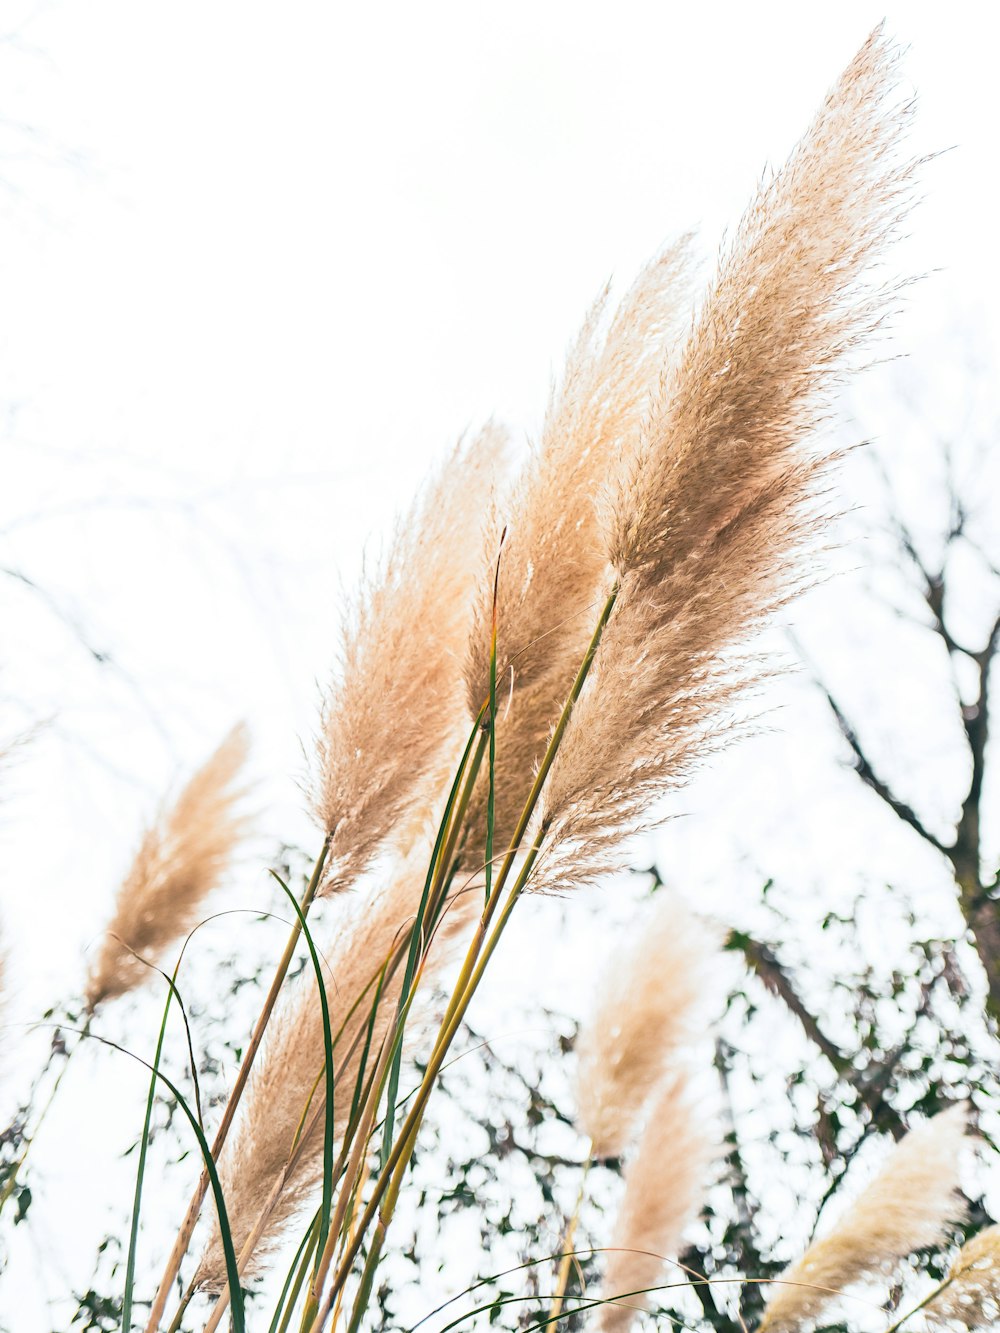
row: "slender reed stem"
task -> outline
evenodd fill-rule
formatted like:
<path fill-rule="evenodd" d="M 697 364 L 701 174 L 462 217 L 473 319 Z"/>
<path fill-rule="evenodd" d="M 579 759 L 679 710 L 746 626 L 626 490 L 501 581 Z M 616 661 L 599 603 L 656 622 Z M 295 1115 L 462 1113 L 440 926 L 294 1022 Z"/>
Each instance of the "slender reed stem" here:
<path fill-rule="evenodd" d="M 185 1290 L 168 1330 L 168 1333 L 179 1333 L 182 1321 L 188 1307 L 196 1292 L 196 1287 L 194 1282 L 192 1281 Z"/>
<path fill-rule="evenodd" d="M 369 1104 L 365 1113 L 373 1120 L 388 1077 L 387 1107 L 383 1135 L 382 1170 L 390 1150 L 399 1074 L 403 1028 L 415 993 L 414 978 L 418 971 L 422 941 L 429 938 L 426 926 L 433 928 L 446 898 L 450 884 L 456 850 L 487 745 L 489 732 L 483 727 L 485 704 L 478 717 L 468 741 L 447 801 L 437 837 L 417 917 L 410 929 L 407 947 L 407 959 L 395 1025 L 383 1053 L 392 1060 L 391 1066 L 381 1071 L 369 1090 Z M 332 1227 L 318 1264 L 313 1284 L 313 1300 L 317 1303 L 338 1242 L 337 1227 Z M 360 1164 L 355 1164 L 354 1175 L 360 1170 Z M 477 733 L 479 738 L 473 750 L 473 743 Z"/>
<path fill-rule="evenodd" d="M 549 1310 L 549 1317 L 556 1320 L 561 1314 L 575 1253 L 573 1249 L 574 1239 L 585 1194 L 586 1183 L 593 1158 L 588 1156 L 582 1174 L 576 1204 L 572 1215 L 567 1224 L 559 1266 L 557 1271 L 556 1286 Z"/>
<path fill-rule="evenodd" d="M 294 1311 L 302 1285 L 311 1265 L 318 1239 L 320 1218 L 319 1211 L 317 1211 L 293 1259 L 269 1329 L 269 1333 L 286 1333 Z"/>
<path fill-rule="evenodd" d="M 351 1156 L 346 1169 L 323 1253 L 317 1265 L 317 1275 L 324 1264 L 328 1265 L 340 1242 L 348 1208 L 356 1193 L 355 1184 L 359 1182 L 364 1166 L 364 1157 L 372 1137 L 375 1114 L 383 1091 L 386 1075 L 395 1046 L 394 1033 L 389 1033 L 384 1042 L 374 1074 L 360 1122 L 354 1132 Z M 302 1328 L 309 1328 L 317 1312 L 321 1286 L 314 1276 Z"/>
<path fill-rule="evenodd" d="M 217 1161 L 228 1136 L 237 1108 L 280 990 L 292 961 L 302 928 L 300 920 L 296 918 L 244 1056 L 211 1149 L 213 1160 Z M 171 1286 L 187 1251 L 209 1183 L 208 1171 L 203 1171 L 189 1205 L 157 1290 L 146 1327 L 146 1333 L 156 1333 L 165 1308 Z M 300 904 L 302 916 L 307 914 L 318 889 L 330 847 L 331 836 L 327 834 Z"/>
<path fill-rule="evenodd" d="M 487 738 L 480 730 L 483 716 L 482 709 L 468 740 L 445 805 L 415 921 L 410 936 L 405 973 L 400 993 L 399 1016 L 411 990 L 413 977 L 423 939 L 427 913 L 431 902 L 440 896 L 440 889 L 446 882 L 455 847 L 476 782 Z M 401 1063 L 401 1052 L 398 1048 L 389 1075 L 389 1092 L 386 1118 L 383 1132 L 382 1161 L 384 1165 L 392 1140 L 396 1096 Z M 478 744 L 473 748 L 477 731 L 479 735 Z"/>
<path fill-rule="evenodd" d="M 324 1072 L 319 1070 L 294 1138 L 288 1158 L 255 1222 L 253 1233 L 258 1243 L 276 1204 L 300 1160 L 303 1151 L 324 1111 L 323 1104 L 309 1109 Z M 366 1112 L 373 1089 L 377 1090 L 376 1105 L 382 1094 L 385 1065 L 381 1058 L 373 1074 L 364 1079 L 367 1044 L 358 1073 L 358 1080 L 341 1151 L 332 1174 L 333 1182 L 339 1181 L 344 1173 L 347 1155 L 353 1144 L 361 1116 Z M 375 973 L 347 1014 L 334 1040 L 335 1047 L 361 1001 L 375 983 L 379 981 L 375 1004 L 386 982 L 394 975 L 408 946 L 409 936 L 404 936 L 398 943 L 389 959 Z M 342 1079 L 349 1061 L 355 1052 L 363 1034 L 358 1031 L 336 1069 L 336 1080 Z M 245 1246 L 239 1258 L 239 1270 L 243 1271 L 251 1255 L 253 1246 Z M 437 897 L 430 905 L 428 916 L 436 921 L 440 903 Z M 343 1213 L 339 1205 L 330 1232 L 335 1234 Z M 220 1293 L 219 1301 L 228 1300 L 228 1285 Z M 392 1050 L 391 1032 L 385 1039 L 387 1050 Z M 312 1251 L 317 1248 L 318 1236 L 313 1240 Z"/>
<path fill-rule="evenodd" d="M 885 1333 L 895 1333 L 915 1315 L 922 1310 L 953 1283 L 957 1274 L 951 1272 L 917 1304 L 912 1307 L 889 1326 Z"/>
<path fill-rule="evenodd" d="M 147 1098 L 137 1166 L 127 1258 L 122 1313 L 122 1333 L 131 1333 L 136 1252 L 138 1241 L 140 1214 L 152 1115 L 157 1089 L 158 1077 L 171 1005 L 176 989 L 177 967 L 175 969 L 165 1004 L 154 1057 Z"/>
<path fill-rule="evenodd" d="M 337 1293 L 346 1281 L 369 1226 L 378 1212 L 378 1226 L 362 1277 L 362 1290 L 370 1287 L 381 1249 L 381 1241 L 388 1227 L 429 1098 L 448 1051 L 510 916 L 513 906 L 532 870 L 543 838 L 547 829 L 543 826 L 527 855 L 509 898 L 471 973 L 468 983 L 454 1008 L 446 1029 L 441 1032 L 422 1081 L 416 1092 L 413 1105 L 391 1154 L 388 1165 L 376 1182 L 374 1191 L 360 1222 L 354 1239 L 346 1249 L 329 1294 L 311 1328 L 311 1333 L 317 1333 L 324 1325 Z"/>

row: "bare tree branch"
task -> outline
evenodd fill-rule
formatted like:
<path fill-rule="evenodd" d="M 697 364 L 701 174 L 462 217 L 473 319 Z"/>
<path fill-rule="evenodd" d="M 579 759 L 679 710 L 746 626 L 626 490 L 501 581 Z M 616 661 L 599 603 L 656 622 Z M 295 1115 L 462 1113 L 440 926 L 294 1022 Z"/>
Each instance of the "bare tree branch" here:
<path fill-rule="evenodd" d="M 843 1072 L 849 1062 L 844 1053 L 823 1032 L 817 1020 L 808 1009 L 797 992 L 788 973 L 768 946 L 735 929 L 729 936 L 730 947 L 739 949 L 751 970 L 757 975 L 769 992 L 779 997 L 798 1020 L 809 1039 L 826 1057 L 838 1073 Z"/>
<path fill-rule="evenodd" d="M 927 828 L 911 806 L 899 798 L 878 774 L 861 745 L 858 736 L 830 691 L 819 679 L 814 677 L 817 685 L 825 697 L 842 735 L 850 747 L 854 758 L 854 768 L 860 778 L 892 811 L 899 818 L 942 854 L 949 856 L 951 849 Z"/>

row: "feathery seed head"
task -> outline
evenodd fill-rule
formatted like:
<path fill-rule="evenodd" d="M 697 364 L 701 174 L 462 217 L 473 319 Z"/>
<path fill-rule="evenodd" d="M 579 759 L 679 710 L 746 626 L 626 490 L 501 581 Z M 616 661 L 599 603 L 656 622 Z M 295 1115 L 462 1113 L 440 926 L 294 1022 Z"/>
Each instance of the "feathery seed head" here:
<path fill-rule="evenodd" d="M 803 580 L 802 553 L 821 528 L 815 505 L 827 460 L 805 442 L 822 418 L 851 351 L 873 335 L 889 310 L 895 288 L 872 286 L 869 274 L 894 235 L 912 193 L 912 164 L 899 164 L 894 149 L 906 114 L 889 105 L 895 55 L 877 31 L 851 63 L 783 170 L 762 188 L 724 254 L 683 349 L 669 368 L 631 452 L 624 454 L 603 506 L 607 557 L 614 568 L 616 601 L 587 683 L 567 728 L 544 800 L 551 851 L 534 887 L 580 883 L 618 865 L 621 842 L 659 796 L 681 781 L 721 733 L 723 712 L 760 672 L 734 663 L 733 652 Z"/>
<path fill-rule="evenodd" d="M 154 960 L 195 925 L 205 899 L 217 887 L 249 822 L 237 809 L 245 791 L 237 782 L 247 757 L 248 741 L 245 727 L 237 726 L 182 790 L 175 803 L 146 831 L 130 870 L 119 891 L 115 910 L 89 974 L 85 995 L 88 1008 L 133 989 L 150 977 L 150 970 L 141 959 Z"/>
<path fill-rule="evenodd" d="M 605 1266 L 602 1294 L 606 1302 L 599 1310 L 599 1326 L 606 1333 L 626 1333 L 638 1313 L 652 1303 L 648 1290 L 662 1281 L 668 1261 L 679 1253 L 685 1228 L 698 1217 L 722 1152 L 720 1131 L 707 1114 L 703 1099 L 696 1098 L 684 1073 L 678 1072 L 661 1085 L 645 1128 L 625 1172 L 624 1192 Z"/>
<path fill-rule="evenodd" d="M 598 985 L 595 1007 L 577 1042 L 576 1095 L 579 1127 L 591 1139 L 594 1158 L 622 1155 L 634 1137 L 636 1124 L 678 1050 L 696 1036 L 696 1013 L 713 990 L 709 975 L 718 955 L 719 936 L 711 927 L 691 914 L 675 896 L 664 891 L 642 911 L 625 944 L 616 951 Z"/>
<path fill-rule="evenodd" d="M 542 433 L 510 495 L 497 504 L 486 526 L 486 563 L 496 562 L 502 530 L 508 529 L 501 558 L 495 607 L 492 579 L 481 584 L 466 656 L 465 680 L 468 706 L 475 715 L 489 694 L 489 647 L 495 614 L 498 635 L 496 805 L 497 846 L 505 847 L 532 782 L 534 765 L 542 753 L 589 640 L 608 563 L 595 509 L 604 480 L 621 453 L 628 453 L 680 332 L 688 304 L 691 264 L 689 239 L 685 238 L 665 250 L 644 269 L 613 315 L 608 316 L 608 290 L 595 302 L 568 357 L 561 383 L 553 389 Z M 486 781 L 481 782 L 469 816 L 472 828 L 485 827 Z M 471 866 L 481 855 L 481 840 L 466 859 Z"/>
<path fill-rule="evenodd" d="M 398 524 L 387 554 L 376 572 L 366 577 L 344 618 L 338 673 L 323 702 L 312 809 L 331 842 L 330 868 L 321 893 L 346 886 L 367 868 L 387 840 L 405 824 L 420 796 L 434 792 L 454 766 L 468 724 L 462 708 L 460 659 L 466 644 L 473 595 L 485 571 L 479 567 L 482 515 L 506 460 L 507 436 L 490 424 L 468 446 L 458 445 L 410 513 Z"/>
<path fill-rule="evenodd" d="M 791 1333 L 818 1316 L 842 1291 L 867 1278 L 890 1276 L 898 1263 L 914 1250 L 942 1243 L 951 1224 L 962 1220 L 966 1208 L 959 1192 L 959 1171 L 965 1143 L 966 1107 L 956 1106 L 911 1130 L 893 1149 L 884 1167 L 827 1235 L 813 1243 L 777 1280 L 760 1327 L 770 1333 Z"/>

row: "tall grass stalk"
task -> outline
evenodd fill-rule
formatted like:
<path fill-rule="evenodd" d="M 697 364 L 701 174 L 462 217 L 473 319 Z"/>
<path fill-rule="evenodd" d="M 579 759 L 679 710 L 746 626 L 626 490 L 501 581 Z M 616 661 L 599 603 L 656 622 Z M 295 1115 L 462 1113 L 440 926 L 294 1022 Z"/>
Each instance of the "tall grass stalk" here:
<path fill-rule="evenodd" d="M 577 1198 L 574 1209 L 567 1223 L 563 1241 L 563 1251 L 557 1268 L 555 1289 L 548 1312 L 551 1318 L 557 1318 L 561 1314 L 575 1256 L 573 1245 L 584 1199 L 589 1172 L 593 1162 L 593 1155 L 589 1153 L 582 1172 Z"/>
<path fill-rule="evenodd" d="M 272 870 L 271 874 L 288 898 L 296 914 L 297 921 L 308 948 L 318 991 L 322 1015 L 324 1055 L 322 1076 L 325 1082 L 324 1111 L 325 1115 L 323 1189 L 316 1243 L 322 1247 L 330 1227 L 334 1181 L 333 1146 L 334 1086 L 333 1043 L 325 980 L 319 956 L 303 910 L 288 885 Z M 227 1307 L 230 1288 L 228 1283 L 205 1327 L 205 1333 L 212 1333 L 221 1320 Z M 245 1242 L 237 1263 L 237 1269 L 241 1274 L 260 1236 L 259 1230 Z"/>
<path fill-rule="evenodd" d="M 148 1146 L 160 1064 L 171 1006 L 176 993 L 176 981 L 180 964 L 179 960 L 169 981 L 168 993 L 164 1005 L 146 1101 L 145 1115 L 140 1141 L 127 1256 L 122 1316 L 122 1333 L 131 1333 L 134 1278 L 141 1206 Z"/>

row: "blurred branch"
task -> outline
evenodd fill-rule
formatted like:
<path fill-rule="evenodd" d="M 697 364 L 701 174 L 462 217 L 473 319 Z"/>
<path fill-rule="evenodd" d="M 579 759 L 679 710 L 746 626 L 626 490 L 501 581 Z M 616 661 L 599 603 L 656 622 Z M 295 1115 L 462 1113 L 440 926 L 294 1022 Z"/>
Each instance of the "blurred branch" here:
<path fill-rule="evenodd" d="M 728 947 L 742 953 L 750 969 L 762 982 L 767 990 L 781 999 L 789 1010 L 798 1020 L 807 1036 L 826 1057 L 838 1073 L 843 1073 L 850 1063 L 839 1047 L 824 1034 L 817 1019 L 808 1009 L 796 990 L 789 974 L 770 948 L 741 931 L 733 930 L 730 934 Z"/>
<path fill-rule="evenodd" d="M 0 573 L 22 584 L 41 600 L 50 612 L 69 629 L 87 653 L 100 665 L 109 664 L 112 660 L 107 652 L 96 647 L 77 618 L 67 611 L 51 593 L 19 569 L 0 565 Z"/>
<path fill-rule="evenodd" d="M 947 856 L 950 850 L 923 822 L 910 805 L 899 798 L 880 776 L 863 748 L 857 733 L 833 694 L 825 684 L 796 637 L 790 633 L 790 639 L 801 659 L 807 667 L 816 686 L 823 695 L 843 737 L 852 751 L 854 769 L 865 785 L 877 795 L 891 810 L 895 815 L 938 851 Z"/>

